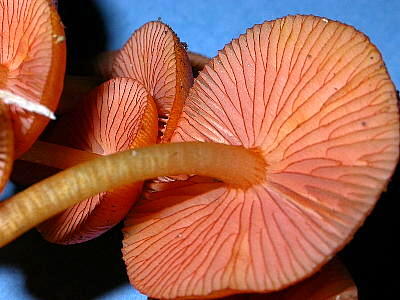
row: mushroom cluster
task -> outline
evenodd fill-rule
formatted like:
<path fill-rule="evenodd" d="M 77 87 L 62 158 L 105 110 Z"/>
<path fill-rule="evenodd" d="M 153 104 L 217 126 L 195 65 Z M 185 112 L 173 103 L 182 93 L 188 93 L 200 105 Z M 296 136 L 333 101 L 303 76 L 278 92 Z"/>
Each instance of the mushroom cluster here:
<path fill-rule="evenodd" d="M 39 181 L 40 168 L 50 167 L 56 174 L 42 180 L 0 204 L 0 245 L 5 245 L 36 225 L 46 240 L 61 244 L 80 243 L 96 237 L 125 219 L 122 254 L 132 286 L 150 297 L 166 299 L 185 298 L 216 298 L 237 294 L 274 292 L 293 286 L 279 295 L 279 299 L 309 299 L 312 293 L 318 299 L 356 293 L 347 273 L 336 260 L 323 267 L 352 237 L 371 211 L 394 171 L 399 155 L 399 115 L 395 90 L 379 52 L 364 34 L 347 25 L 320 17 L 295 15 L 256 25 L 228 44 L 211 60 L 188 52 L 171 28 L 159 21 L 149 22 L 134 32 L 122 49 L 104 55 L 100 61 L 102 83 L 63 110 L 58 120 L 33 144 L 47 122 L 46 118 L 16 102 L 6 101 L 11 97 L 37 102 L 54 112 L 61 92 L 65 63 L 64 34 L 52 2 L 47 0 L 21 1 L 1 0 L 0 24 L 8 24 L 0 38 L 0 131 L 0 184 L 6 183 L 14 158 L 39 166 L 38 170 L 30 172 L 30 182 Z M 17 24 L 5 22 L 12 12 L 22 17 Z M 201 71 L 193 81 L 191 65 Z M 318 276 L 294 285 L 316 273 Z M 31 18 L 24 11 L 35 11 Z M 33 90 L 34 80 L 39 82 Z"/>

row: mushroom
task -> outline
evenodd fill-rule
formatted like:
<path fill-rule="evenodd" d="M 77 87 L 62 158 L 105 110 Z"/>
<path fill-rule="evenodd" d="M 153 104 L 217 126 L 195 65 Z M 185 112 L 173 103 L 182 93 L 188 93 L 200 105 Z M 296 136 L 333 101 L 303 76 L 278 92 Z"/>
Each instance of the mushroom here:
<path fill-rule="evenodd" d="M 1 0 L 0 23 L 0 78 L 0 99 L 10 105 L 9 106 L 15 137 L 15 157 L 18 157 L 28 149 L 46 126 L 56 107 L 62 90 L 65 67 L 65 36 L 62 24 L 53 4 L 47 0 L 21 1 Z"/>
<path fill-rule="evenodd" d="M 112 77 L 127 77 L 135 79 L 139 81 L 156 101 L 159 116 L 160 128 L 160 140 L 168 142 L 176 125 L 189 90 L 193 83 L 192 73 L 186 51 L 176 35 L 169 26 L 159 21 L 153 21 L 145 24 L 136 31 L 134 33 L 124 46 L 115 56 L 113 60 Z"/>
<path fill-rule="evenodd" d="M 171 143 L 197 141 L 239 145 L 247 149 L 256 149 L 265 161 L 264 181 L 240 187 L 222 183 L 159 183 L 157 190 L 135 205 L 126 221 L 123 252 L 131 284 L 141 292 L 157 298 L 191 297 L 210 298 L 251 291 L 260 292 L 279 290 L 313 274 L 350 240 L 371 210 L 390 177 L 398 160 L 399 142 L 399 119 L 395 91 L 377 49 L 370 43 L 367 37 L 349 26 L 322 18 L 307 16 L 290 16 L 279 20 L 257 25 L 226 46 L 198 76 L 188 98 Z M 229 164 L 233 169 L 244 162 L 232 160 Z"/>
<path fill-rule="evenodd" d="M 132 148 L 147 146 L 156 142 L 157 134 L 157 114 L 154 102 L 141 84 L 134 80 L 127 78 L 119 78 L 108 81 L 88 94 L 80 106 L 72 112 L 63 116 L 52 132 L 51 141 L 71 148 L 61 148 L 57 145 L 45 143 L 35 144 L 35 152 L 30 152 L 30 161 L 40 161 L 45 164 L 63 169 L 97 157 L 89 154 L 93 152 L 99 155 L 105 155 Z M 142 184 L 139 182 L 93 196 L 75 205 L 58 215 L 41 224 L 38 229 L 46 239 L 52 242 L 62 244 L 70 244 L 82 242 L 98 236 L 120 222 L 126 215 L 140 193 Z M 73 147 L 79 149 L 85 151 L 74 151 Z"/>
<path fill-rule="evenodd" d="M 4 245 L 38 223 L 91 195 L 133 182 L 168 175 L 193 174 L 216 178 L 213 183 L 191 175 L 187 180 L 157 183 L 159 189 L 134 205 L 126 222 L 123 253 L 131 283 L 144 294 L 159 298 L 212 298 L 246 292 L 268 292 L 282 289 L 312 275 L 349 241 L 368 215 L 388 181 L 398 160 L 399 144 L 399 118 L 395 91 L 378 51 L 361 32 L 338 22 L 311 16 L 291 16 L 255 26 L 225 47 L 201 72 L 190 92 L 171 142 L 127 151 L 95 159 L 66 170 L 35 185 L 0 204 L 0 245 Z"/>
<path fill-rule="evenodd" d="M 164 141 L 168 141 L 176 125 L 176 123 L 182 109 L 183 103 L 193 82 L 192 74 L 189 59 L 184 46 L 176 35 L 169 26 L 159 21 L 153 21 L 145 24 L 135 31 L 121 50 L 104 52 L 97 57 L 91 62 L 92 66 L 90 67 L 96 75 L 107 79 L 111 78 L 126 77 L 132 78 L 139 81 L 146 89 L 155 100 L 159 111 L 160 131 L 160 140 Z M 174 116 L 171 120 L 169 116 Z"/>

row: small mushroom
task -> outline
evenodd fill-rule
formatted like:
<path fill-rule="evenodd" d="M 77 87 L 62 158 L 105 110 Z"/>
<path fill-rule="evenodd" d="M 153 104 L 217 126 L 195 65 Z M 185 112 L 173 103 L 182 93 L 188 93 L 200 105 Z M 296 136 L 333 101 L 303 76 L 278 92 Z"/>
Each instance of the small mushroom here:
<path fill-rule="evenodd" d="M 56 107 L 62 90 L 65 67 L 65 36 L 62 24 L 53 4 L 47 0 L 20 1 L 6 0 L 1 0 L 0 21 L 0 99 L 8 103 L 13 124 L 15 139 L 15 157 L 18 157 L 27 150 L 36 139 L 48 123 L 49 119 Z"/>
<path fill-rule="evenodd" d="M 121 50 L 115 56 L 113 60 L 112 77 L 128 77 L 138 80 L 146 89 L 155 100 L 159 114 L 160 130 L 160 141 L 168 142 L 176 125 L 189 90 L 193 83 L 192 74 L 189 61 L 185 49 L 174 32 L 166 25 L 158 21 L 146 23 L 135 32 Z"/>
<path fill-rule="evenodd" d="M 57 145 L 49 144 L 40 144 L 42 149 L 36 148 L 36 152 L 31 154 L 31 161 L 39 160 L 53 167 L 63 169 L 93 158 L 89 153 L 95 153 L 99 155 L 105 155 L 132 148 L 147 146 L 156 142 L 157 134 L 157 116 L 155 104 L 142 85 L 136 81 L 126 78 L 119 78 L 108 81 L 92 91 L 73 112 L 63 116 L 52 132 L 50 141 L 73 148 L 66 151 L 56 151 Z M 141 191 L 142 183 L 133 183 L 120 188 L 93 196 L 75 205 L 58 215 L 41 224 L 38 229 L 46 239 L 54 243 L 67 244 L 79 243 L 94 238 L 114 226 L 124 218 Z M 74 148 L 84 150 L 74 152 Z M 54 150 L 55 154 L 47 153 Z"/>

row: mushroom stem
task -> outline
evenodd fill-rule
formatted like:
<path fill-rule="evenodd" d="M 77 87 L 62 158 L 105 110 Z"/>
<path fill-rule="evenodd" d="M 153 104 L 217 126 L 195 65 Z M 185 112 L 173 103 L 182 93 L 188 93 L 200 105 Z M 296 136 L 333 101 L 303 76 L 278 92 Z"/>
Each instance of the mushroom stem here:
<path fill-rule="evenodd" d="M 31 228 L 71 206 L 93 195 L 137 181 L 141 181 L 160 176 L 187 174 L 195 174 L 213 177 L 240 188 L 247 188 L 252 185 L 260 183 L 265 177 L 266 164 L 260 153 L 253 149 L 246 149 L 240 146 L 233 146 L 222 144 L 194 142 L 183 143 L 161 144 L 125 151 L 95 159 L 65 170 L 34 185 L 0 204 L 0 247 L 5 245 Z"/>
<path fill-rule="evenodd" d="M 74 166 L 81 163 L 100 157 L 101 155 L 93 153 L 59 145 L 51 143 L 40 141 L 36 141 L 32 146 L 29 151 L 20 157 L 19 160 L 27 161 L 59 169 L 66 169 Z"/>

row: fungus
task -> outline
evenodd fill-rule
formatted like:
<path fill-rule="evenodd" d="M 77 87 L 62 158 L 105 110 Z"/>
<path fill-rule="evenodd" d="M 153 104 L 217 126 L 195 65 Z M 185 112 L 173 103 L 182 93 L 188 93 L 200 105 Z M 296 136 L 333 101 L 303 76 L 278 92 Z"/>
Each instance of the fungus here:
<path fill-rule="evenodd" d="M 19 156 L 26 151 L 37 138 L 47 124 L 52 113 L 55 109 L 62 89 L 65 66 L 65 37 L 63 27 L 53 4 L 47 0 L 23 1 L 1 0 L 0 23 L 0 78 L 0 98 L 8 104 L 11 116 L 15 138 L 15 158 Z"/>
<path fill-rule="evenodd" d="M 395 91 L 378 51 L 363 34 L 346 25 L 312 16 L 291 16 L 255 26 L 225 47 L 204 69 L 196 79 L 170 143 L 135 149 L 95 159 L 66 170 L 35 185 L 0 204 L 0 245 L 4 245 L 38 223 L 91 195 L 133 182 L 168 175 L 194 174 L 218 179 L 211 182 L 192 175 L 187 180 L 157 183 L 158 188 L 134 206 L 126 222 L 123 253 L 131 283 L 141 292 L 156 298 L 212 298 L 247 292 L 268 292 L 282 289 L 312 275 L 349 241 L 371 210 L 390 177 L 398 160 L 399 142 L 399 118 Z"/>
<path fill-rule="evenodd" d="M 185 49 L 174 32 L 166 25 L 159 21 L 146 23 L 135 32 L 124 46 L 115 56 L 113 60 L 112 77 L 128 77 L 138 80 L 146 89 L 155 100 L 159 114 L 160 130 L 159 136 L 161 141 L 168 142 L 176 125 L 189 90 L 193 82 L 189 61 Z"/>
<path fill-rule="evenodd" d="M 154 102 L 142 85 L 132 79 L 124 78 L 119 78 L 108 81 L 94 90 L 81 101 L 82 105 L 70 113 L 63 116 L 52 132 L 51 136 L 48 140 L 56 144 L 40 143 L 34 145 L 34 151 L 30 151 L 25 157 L 28 161 L 35 161 L 53 167 L 64 169 L 82 162 L 95 158 L 91 153 L 105 155 L 132 148 L 141 147 L 155 143 L 157 136 L 157 114 Z M 141 190 L 141 183 L 133 183 L 120 188 L 93 196 L 75 205 L 58 215 L 41 224 L 38 229 L 46 239 L 54 243 L 67 244 L 78 243 L 94 238 L 114 226 L 125 217 Z M 63 145 L 71 148 L 60 148 L 57 144 Z M 73 149 L 79 149 L 84 151 L 77 151 Z"/>
<path fill-rule="evenodd" d="M 272 291 L 281 289 L 309 276 L 317 270 L 348 242 L 371 210 L 391 175 L 398 160 L 399 138 L 399 119 L 395 91 L 377 50 L 362 33 L 349 26 L 311 16 L 291 16 L 279 20 L 257 25 L 226 46 L 196 78 L 171 142 L 196 141 L 240 145 L 247 149 L 257 149 L 266 162 L 265 179 L 262 183 L 253 183 L 245 189 L 221 183 L 195 182 L 191 184 L 159 183 L 157 192 L 149 193 L 147 198 L 135 205 L 126 221 L 123 252 L 131 284 L 141 292 L 157 298 L 196 297 L 218 297 L 235 293 Z M 241 164 L 240 160 L 230 163 L 231 167 Z"/>

